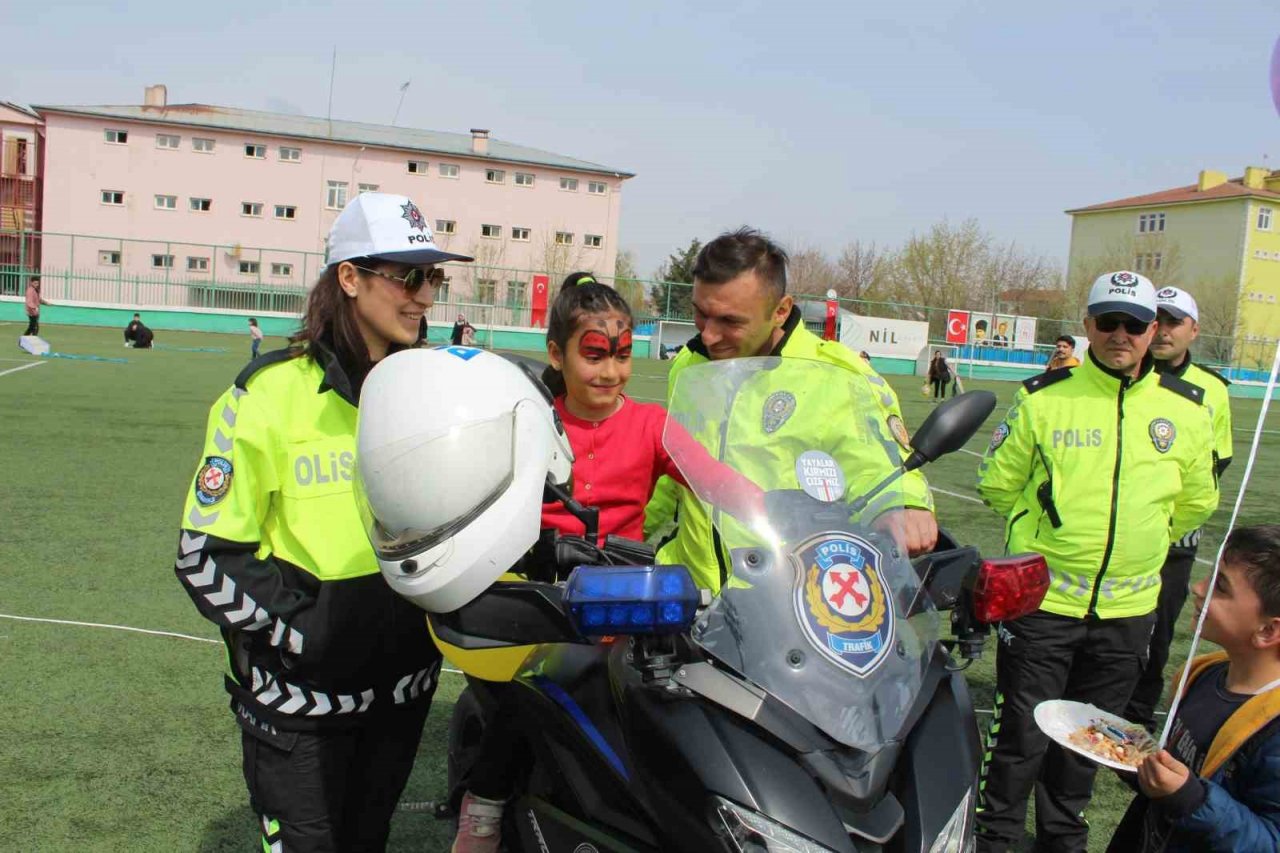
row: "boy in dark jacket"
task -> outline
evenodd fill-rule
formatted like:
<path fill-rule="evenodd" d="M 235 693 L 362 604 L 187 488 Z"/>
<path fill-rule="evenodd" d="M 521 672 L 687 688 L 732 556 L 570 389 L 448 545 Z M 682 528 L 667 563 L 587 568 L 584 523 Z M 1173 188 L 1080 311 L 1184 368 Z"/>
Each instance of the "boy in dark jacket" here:
<path fill-rule="evenodd" d="M 1221 646 L 1223 651 L 1198 657 L 1190 662 L 1191 673 L 1165 749 L 1143 761 L 1136 778 L 1141 794 L 1131 803 L 1107 850 L 1128 853 L 1180 853 L 1184 851 L 1275 851 L 1280 849 L 1280 524 L 1235 529 L 1228 541 L 1203 628 L 1203 637 Z M 1204 609 L 1209 579 L 1203 579 L 1192 588 L 1197 616 Z"/>

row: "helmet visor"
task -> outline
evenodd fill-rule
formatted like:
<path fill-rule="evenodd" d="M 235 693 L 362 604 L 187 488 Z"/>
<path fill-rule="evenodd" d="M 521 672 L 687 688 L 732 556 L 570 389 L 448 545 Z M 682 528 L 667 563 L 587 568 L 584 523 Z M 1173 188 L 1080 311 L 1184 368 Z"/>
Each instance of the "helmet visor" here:
<path fill-rule="evenodd" d="M 357 457 L 355 495 L 370 542 L 379 557 L 389 560 L 406 559 L 448 539 L 491 505 L 512 483 L 514 471 L 514 411 L 491 419 L 458 425 L 447 430 L 411 436 L 394 443 L 360 453 Z"/>

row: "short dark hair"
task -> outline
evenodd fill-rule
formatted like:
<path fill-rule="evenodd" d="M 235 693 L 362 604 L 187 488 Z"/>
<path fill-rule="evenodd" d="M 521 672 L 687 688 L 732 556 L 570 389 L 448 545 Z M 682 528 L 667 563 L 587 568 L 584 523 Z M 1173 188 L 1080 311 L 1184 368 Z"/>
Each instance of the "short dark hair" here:
<path fill-rule="evenodd" d="M 754 228 L 742 227 L 735 231 L 724 233 L 704 246 L 697 256 L 693 270 L 693 279 L 710 284 L 723 284 L 749 271 L 755 271 L 772 293 L 775 299 L 780 300 L 786 293 L 786 266 L 789 259 L 785 250 Z"/>
<path fill-rule="evenodd" d="M 1280 524 L 1265 524 L 1234 529 L 1227 540 L 1222 561 L 1244 568 L 1244 573 L 1260 600 L 1263 614 L 1269 617 L 1280 617 Z"/>
<path fill-rule="evenodd" d="M 1074 349 L 1075 345 L 1075 340 L 1070 336 L 1064 334 L 1057 337 L 1054 343 L 1066 343 Z"/>

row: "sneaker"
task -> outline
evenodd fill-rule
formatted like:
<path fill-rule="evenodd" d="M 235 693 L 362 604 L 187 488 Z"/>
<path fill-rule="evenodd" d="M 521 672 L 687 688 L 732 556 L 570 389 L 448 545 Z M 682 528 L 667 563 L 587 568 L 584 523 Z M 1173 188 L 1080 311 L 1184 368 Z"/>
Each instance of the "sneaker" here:
<path fill-rule="evenodd" d="M 505 801 L 481 798 L 467 792 L 462 799 L 457 834 L 451 848 L 451 853 L 498 853 L 501 842 L 501 826 Z"/>

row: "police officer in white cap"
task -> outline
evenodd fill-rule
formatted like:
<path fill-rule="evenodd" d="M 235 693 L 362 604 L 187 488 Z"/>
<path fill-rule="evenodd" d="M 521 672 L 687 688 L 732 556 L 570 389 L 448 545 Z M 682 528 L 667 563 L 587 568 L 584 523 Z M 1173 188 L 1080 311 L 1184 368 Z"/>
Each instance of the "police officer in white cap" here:
<path fill-rule="evenodd" d="M 1211 454 L 1212 432 L 1201 389 L 1174 376 L 1156 374 L 1149 348 L 1156 331 L 1156 291 L 1147 279 L 1128 270 L 1102 275 L 1091 288 L 1084 325 L 1090 343 L 1080 366 L 1049 371 L 1024 381 L 981 463 L 978 490 L 986 503 L 1005 517 L 1008 551 L 1042 553 L 1050 569 L 1050 587 L 1037 612 L 998 626 L 996 712 L 991 726 L 977 816 L 977 850 L 983 853 L 1015 849 L 1023 835 L 1028 795 L 1035 789 L 1037 850 L 1084 853 L 1089 825 L 1082 816 L 1090 800 L 1096 765 L 1050 742 L 1034 721 L 1035 706 L 1046 700 L 1068 699 L 1091 703 L 1114 714 L 1123 711 L 1140 674 L 1155 617 L 1162 567 L 1171 541 L 1202 525 L 1218 504 Z"/>
<path fill-rule="evenodd" d="M 1228 391 L 1229 380 L 1214 371 L 1193 362 L 1189 349 L 1199 334 L 1197 302 L 1188 292 L 1175 287 L 1165 287 L 1156 292 L 1157 330 L 1151 345 L 1156 373 L 1178 377 L 1204 390 L 1204 401 L 1211 414 L 1214 436 L 1213 454 L 1216 474 L 1220 477 L 1232 459 L 1232 425 Z M 1163 673 L 1176 623 L 1186 598 L 1201 532 L 1198 528 L 1171 544 L 1161 575 L 1162 582 L 1147 664 L 1123 717 L 1154 729 L 1154 712 L 1163 692 Z"/>

